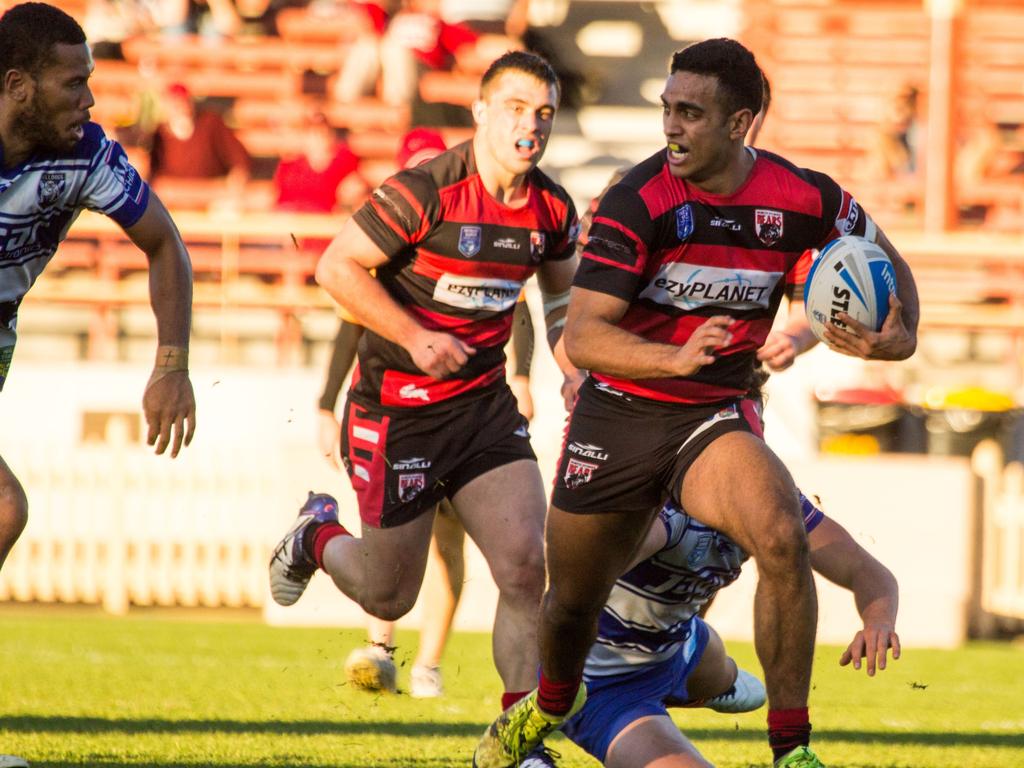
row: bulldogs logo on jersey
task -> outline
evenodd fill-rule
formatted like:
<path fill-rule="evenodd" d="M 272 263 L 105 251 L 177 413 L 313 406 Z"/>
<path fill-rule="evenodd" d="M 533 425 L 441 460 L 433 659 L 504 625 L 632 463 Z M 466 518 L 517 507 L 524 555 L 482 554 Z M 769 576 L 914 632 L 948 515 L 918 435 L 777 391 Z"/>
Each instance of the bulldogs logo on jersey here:
<path fill-rule="evenodd" d="M 468 258 L 472 258 L 480 252 L 482 240 L 482 227 L 473 225 L 465 225 L 460 227 L 460 232 L 458 245 L 458 249 L 461 254 Z"/>
<path fill-rule="evenodd" d="M 400 502 L 407 502 L 412 500 L 424 490 L 426 483 L 424 473 L 404 473 L 399 475 L 398 482 L 398 491 Z"/>
<path fill-rule="evenodd" d="M 65 175 L 60 172 L 42 172 L 37 191 L 37 197 L 41 207 L 47 207 L 52 205 L 58 201 L 65 188 L 66 182 Z"/>
<path fill-rule="evenodd" d="M 677 235 L 680 241 L 686 240 L 694 231 L 694 218 L 691 205 L 688 202 L 676 210 L 676 223 Z"/>
<path fill-rule="evenodd" d="M 531 261 L 535 263 L 540 262 L 545 253 L 546 243 L 545 233 L 538 231 L 530 231 L 530 253 Z"/>
<path fill-rule="evenodd" d="M 783 232 L 783 214 L 779 211 L 768 209 L 756 209 L 755 214 L 755 232 L 759 240 L 767 246 L 771 246 L 781 239 Z"/>

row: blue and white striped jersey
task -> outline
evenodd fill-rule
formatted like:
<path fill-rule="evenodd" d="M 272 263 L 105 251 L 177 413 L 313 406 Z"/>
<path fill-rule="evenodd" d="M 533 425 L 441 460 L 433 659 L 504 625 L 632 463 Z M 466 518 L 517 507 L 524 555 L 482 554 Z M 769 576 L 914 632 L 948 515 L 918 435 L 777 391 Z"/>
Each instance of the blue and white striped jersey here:
<path fill-rule="evenodd" d="M 23 163 L 8 169 L 3 168 L 3 152 L 0 146 L 0 388 L 3 383 L 16 339 L 16 320 L 18 305 L 52 257 L 83 208 L 102 212 L 124 227 L 136 224 L 148 205 L 149 188 L 131 165 L 118 142 L 106 138 L 99 125 L 86 123 L 83 137 L 72 151 L 58 155 L 38 153 Z"/>
<path fill-rule="evenodd" d="M 672 657 L 681 647 L 684 653 L 692 653 L 696 644 L 692 619 L 716 592 L 736 580 L 748 555 L 725 535 L 694 520 L 669 500 L 663 507 L 655 524 L 664 524 L 669 539 L 662 550 L 637 565 L 617 581 L 599 618 L 598 636 L 586 659 L 585 678 L 627 673 L 641 666 L 660 662 Z M 823 513 L 801 494 L 801 502 L 806 530 L 812 531 L 823 518 Z"/>

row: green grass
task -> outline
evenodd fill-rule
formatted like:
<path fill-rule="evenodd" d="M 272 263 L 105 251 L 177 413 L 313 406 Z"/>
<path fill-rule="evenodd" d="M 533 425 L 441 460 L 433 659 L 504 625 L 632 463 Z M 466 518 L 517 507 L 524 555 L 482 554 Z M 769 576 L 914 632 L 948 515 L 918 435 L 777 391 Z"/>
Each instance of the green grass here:
<path fill-rule="evenodd" d="M 6 606 L 0 612 L 0 752 L 22 754 L 37 768 L 65 766 L 156 766 L 266 766 L 431 768 L 468 765 L 477 738 L 498 709 L 501 689 L 491 663 L 488 636 L 458 633 L 451 642 L 444 664 L 448 696 L 435 702 L 357 692 L 345 685 L 341 668 L 346 653 L 362 641 L 361 631 L 269 628 L 251 617 L 234 614 L 234 620 L 209 620 L 219 615 L 138 611 L 118 620 L 90 610 L 40 609 Z M 811 703 L 816 748 L 830 768 L 1024 768 L 1024 647 L 1007 644 L 973 644 L 958 652 L 911 651 L 875 680 L 837 666 L 838 648 L 819 648 Z M 710 760 L 723 768 L 768 765 L 763 711 L 737 717 L 689 709 L 678 714 L 677 721 Z M 414 633 L 401 633 L 399 685 L 407 684 Z M 557 742 L 568 768 L 597 764 L 566 742 Z M 759 672 L 750 645 L 734 644 L 730 650 L 742 665 Z"/>

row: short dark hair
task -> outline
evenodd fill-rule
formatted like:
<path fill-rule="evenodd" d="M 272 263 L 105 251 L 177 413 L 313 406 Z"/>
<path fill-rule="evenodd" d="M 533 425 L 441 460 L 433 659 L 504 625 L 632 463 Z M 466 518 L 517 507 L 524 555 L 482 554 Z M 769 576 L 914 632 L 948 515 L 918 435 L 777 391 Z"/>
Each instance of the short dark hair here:
<path fill-rule="evenodd" d="M 2 86 L 4 74 L 13 69 L 24 71 L 34 76 L 39 74 L 50 62 L 55 44 L 79 45 L 86 42 L 85 33 L 76 20 L 62 10 L 48 4 L 36 2 L 27 2 L 12 7 L 0 17 L 0 90 Z"/>
<path fill-rule="evenodd" d="M 555 87 L 557 96 L 561 96 L 561 89 L 558 75 L 550 63 L 540 55 L 530 51 L 516 50 L 507 52 L 491 63 L 481 78 L 480 91 L 483 96 L 489 86 L 498 76 L 507 71 L 519 71 L 533 76 L 540 81 Z"/>
<path fill-rule="evenodd" d="M 739 42 L 728 38 L 715 38 L 696 43 L 674 54 L 671 63 L 670 74 L 682 71 L 717 77 L 725 109 L 730 114 L 743 109 L 749 109 L 755 116 L 761 109 L 765 88 L 763 75 L 753 54 Z"/>

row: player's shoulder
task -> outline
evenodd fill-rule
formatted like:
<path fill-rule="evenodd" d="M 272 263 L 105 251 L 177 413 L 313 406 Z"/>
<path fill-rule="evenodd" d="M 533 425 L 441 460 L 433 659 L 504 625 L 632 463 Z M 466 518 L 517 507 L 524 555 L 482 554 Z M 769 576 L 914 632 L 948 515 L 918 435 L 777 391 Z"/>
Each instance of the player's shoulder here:
<path fill-rule="evenodd" d="M 76 145 L 74 150 L 76 158 L 90 158 L 94 156 L 97 151 L 111 143 L 101 126 L 93 122 L 89 122 L 83 125 L 83 137 Z"/>
<path fill-rule="evenodd" d="M 766 172 L 784 177 L 791 177 L 819 187 L 826 183 L 835 183 L 828 174 L 814 169 L 799 166 L 782 156 L 772 152 L 756 148 L 758 162 Z"/>

